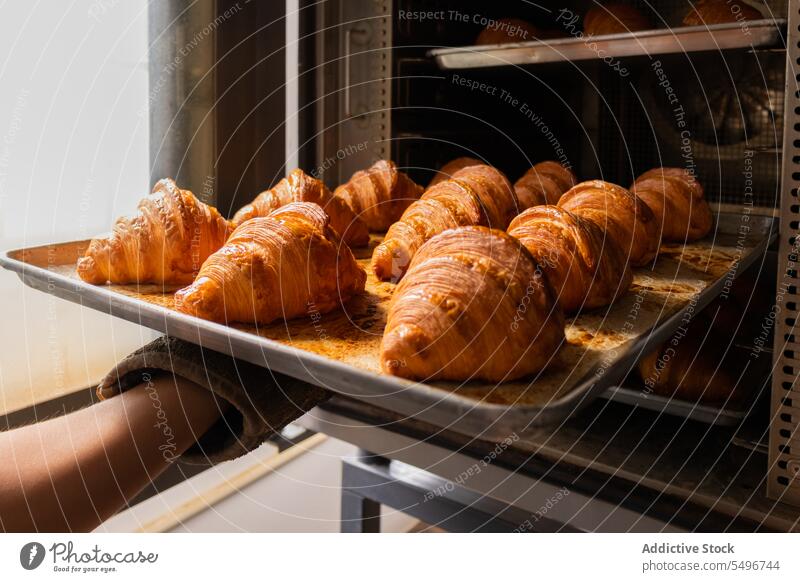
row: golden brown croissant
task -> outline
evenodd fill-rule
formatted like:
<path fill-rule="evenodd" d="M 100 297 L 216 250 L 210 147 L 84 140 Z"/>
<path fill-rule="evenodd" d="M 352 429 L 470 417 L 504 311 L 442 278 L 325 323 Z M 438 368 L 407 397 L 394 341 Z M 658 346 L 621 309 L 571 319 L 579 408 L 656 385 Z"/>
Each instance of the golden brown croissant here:
<path fill-rule="evenodd" d="M 77 273 L 84 281 L 94 284 L 114 283 L 118 284 L 145 283 L 180 285 L 191 282 L 205 259 L 223 245 L 229 232 L 229 224 L 216 209 L 201 202 L 188 190 L 181 190 L 172 179 L 162 179 L 154 186 L 153 191 L 140 201 L 135 216 L 119 218 L 114 225 L 112 234 L 108 237 L 93 239 L 85 254 L 77 263 Z"/>
<path fill-rule="evenodd" d="M 509 226 L 508 233 L 517 239 L 527 248 L 544 272 L 557 298 L 559 306 L 567 313 L 608 305 L 628 290 L 632 281 L 632 274 L 627 264 L 626 257 L 615 240 L 609 237 L 593 222 L 557 206 L 549 205 L 530 208 L 515 218 Z"/>
<path fill-rule="evenodd" d="M 762 19 L 763 15 L 760 11 L 746 3 L 735 0 L 697 0 L 683 19 L 683 25 L 689 26 L 719 24 Z"/>
<path fill-rule="evenodd" d="M 329 224 L 329 219 L 321 207 L 312 203 L 299 202 L 282 206 L 266 217 L 259 217 L 246 221 L 235 230 L 222 248 L 207 259 L 193 284 L 175 293 L 176 309 L 206 319 L 221 322 L 240 322 L 264 324 L 280 318 L 289 319 L 314 312 L 324 313 L 334 309 L 354 295 L 364 290 L 366 274 Z"/>
<path fill-rule="evenodd" d="M 476 45 L 486 45 L 523 42 L 535 40 L 538 33 L 538 29 L 530 23 L 524 20 L 516 18 L 502 18 L 491 22 L 486 28 L 484 28 L 476 39 Z"/>
<path fill-rule="evenodd" d="M 480 165 L 484 163 L 480 160 L 470 157 L 459 157 L 450 161 L 440 168 L 428 184 L 427 188 L 430 188 L 434 185 L 442 181 L 449 179 L 458 171 L 464 168 L 475 165 Z"/>
<path fill-rule="evenodd" d="M 293 202 L 308 202 L 318 204 L 329 215 L 331 225 L 345 243 L 353 247 L 366 246 L 369 242 L 369 233 L 367 227 L 354 213 L 344 200 L 334 196 L 322 182 L 299 169 L 296 169 L 272 188 L 261 193 L 249 204 L 241 208 L 235 215 L 232 221 L 235 227 L 254 217 L 266 216 L 278 208 Z"/>
<path fill-rule="evenodd" d="M 518 211 L 517 199 L 509 182 L 499 170 L 487 165 L 468 166 L 455 173 L 451 179 L 439 183 L 427 190 L 419 200 L 410 205 L 399 220 L 391 226 L 383 242 L 377 246 L 373 254 L 373 269 L 378 279 L 398 281 L 402 277 L 417 250 L 434 235 L 454 227 L 480 225 L 504 230 Z"/>
<path fill-rule="evenodd" d="M 340 186 L 335 190 L 334 195 L 344 200 L 360 220 L 364 222 L 370 231 L 385 232 L 392 224 L 398 220 L 407 207 L 421 196 L 423 188 L 415 183 L 405 174 L 397 170 L 393 161 L 380 160 L 366 170 L 356 172 L 346 184 Z"/>
<path fill-rule="evenodd" d="M 520 208 L 524 209 L 540 205 L 557 204 L 562 194 L 575 185 L 577 181 L 571 170 L 554 161 L 545 161 L 535 165 L 526 172 L 514 185 L 514 189 L 519 201 Z"/>
<path fill-rule="evenodd" d="M 592 7 L 584 17 L 584 33 L 591 35 L 604 35 L 638 31 L 652 28 L 649 20 L 643 13 L 633 6 L 620 3 L 609 3 L 604 5 Z"/>
<path fill-rule="evenodd" d="M 502 232 L 482 227 L 463 227 L 444 232 L 429 240 L 415 256 L 407 274 L 397 288 L 390 304 L 387 323 L 381 345 L 381 366 L 386 373 L 413 379 L 467 380 L 480 379 L 495 382 L 511 380 L 537 372 L 548 364 L 564 341 L 564 318 L 553 299 L 550 286 L 525 248 L 515 239 Z"/>
<path fill-rule="evenodd" d="M 678 168 L 654 168 L 639 176 L 631 187 L 632 191 L 647 204 L 655 216 L 663 241 L 693 241 L 705 237 L 712 228 L 713 218 L 710 208 L 703 196 L 703 189 L 699 182 L 686 170 Z"/>
<path fill-rule="evenodd" d="M 712 403 L 736 402 L 746 386 L 739 382 L 742 370 L 729 347 L 731 337 L 724 337 L 725 331 L 716 331 L 714 317 L 705 316 L 705 310 L 690 325 L 687 333 L 676 342 L 668 341 L 641 359 L 637 367 L 646 391 L 662 396 L 694 402 Z"/>
<path fill-rule="evenodd" d="M 660 245 L 659 233 L 655 218 L 649 207 L 635 195 L 621 186 L 599 180 L 593 180 L 580 183 L 563 195 L 559 202 L 559 206 L 592 221 L 607 233 L 616 242 L 631 265 L 640 266 L 647 264 L 656 256 Z"/>

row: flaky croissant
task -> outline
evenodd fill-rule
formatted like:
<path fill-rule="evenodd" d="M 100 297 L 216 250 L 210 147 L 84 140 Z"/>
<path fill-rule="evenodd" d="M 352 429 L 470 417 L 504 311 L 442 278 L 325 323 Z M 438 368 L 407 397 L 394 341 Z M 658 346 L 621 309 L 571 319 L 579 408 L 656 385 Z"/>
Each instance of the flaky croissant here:
<path fill-rule="evenodd" d="M 578 182 L 572 171 L 557 162 L 551 161 L 545 161 L 535 165 L 513 184 L 521 209 L 530 208 L 534 206 L 550 204 L 557 204 L 562 194 L 574 186 Z"/>
<path fill-rule="evenodd" d="M 641 358 L 637 366 L 639 374 L 648 391 L 661 396 L 683 400 L 690 402 L 719 403 L 730 397 L 738 383 L 736 374 L 730 372 L 731 365 L 730 358 L 726 357 L 727 338 L 709 339 L 702 333 L 688 335 L 674 348 L 668 343 L 660 346 L 654 351 Z"/>
<path fill-rule="evenodd" d="M 178 310 L 202 318 L 219 322 L 239 322 L 265 324 L 280 318 L 289 319 L 314 312 L 323 313 L 333 310 L 354 295 L 364 290 L 366 274 L 329 224 L 329 219 L 321 207 L 312 203 L 297 202 L 282 206 L 266 217 L 257 217 L 245 222 L 234 231 L 224 246 L 206 260 L 193 283 L 175 294 L 175 305 Z"/>
<path fill-rule="evenodd" d="M 486 45 L 523 42 L 535 40 L 539 30 L 531 23 L 518 18 L 502 18 L 500 19 L 491 21 L 489 25 L 481 31 L 476 40 L 476 45 Z"/>
<path fill-rule="evenodd" d="M 603 230 L 616 242 L 631 265 L 640 266 L 647 264 L 656 256 L 660 245 L 659 233 L 655 218 L 649 207 L 635 195 L 621 186 L 599 180 L 593 180 L 580 183 L 564 194 L 559 201 L 559 206 L 593 222 Z"/>
<path fill-rule="evenodd" d="M 191 282 L 205 259 L 223 245 L 229 233 L 230 225 L 216 209 L 198 200 L 191 191 L 180 189 L 172 179 L 161 179 L 154 187 L 152 191 L 139 202 L 135 216 L 118 218 L 110 236 L 93 239 L 85 254 L 77 263 L 77 272 L 81 279 L 92 284 L 114 283 L 118 284 L 139 283 L 151 283 L 169 285 L 181 285 Z"/>
<path fill-rule="evenodd" d="M 512 220 L 507 232 L 520 241 L 528 250 L 544 272 L 557 298 L 559 306 L 567 313 L 609 305 L 628 290 L 632 281 L 632 275 L 624 254 L 616 241 L 609 237 L 594 223 L 558 206 L 548 205 L 530 208 Z"/>
<path fill-rule="evenodd" d="M 697 240 L 707 236 L 713 225 L 712 211 L 703 196 L 704 192 L 699 182 L 686 169 L 676 168 L 654 168 L 639 176 L 631 187 L 631 191 L 646 203 L 655 216 L 662 240 L 679 242 Z"/>
<path fill-rule="evenodd" d="M 423 188 L 415 183 L 405 174 L 399 171 L 393 161 L 380 160 L 366 170 L 356 172 L 346 184 L 339 186 L 333 194 L 346 202 L 360 220 L 364 222 L 371 232 L 385 232 L 392 224 L 398 220 L 407 207 L 421 196 Z"/>
<path fill-rule="evenodd" d="M 330 219 L 331 226 L 348 245 L 353 247 L 366 246 L 369 242 L 369 233 L 367 227 L 354 213 L 344 200 L 333 195 L 321 181 L 307 174 L 300 169 L 295 169 L 271 189 L 261 192 L 251 203 L 241 208 L 235 215 L 232 221 L 235 227 L 254 217 L 266 216 L 278 208 L 293 202 L 309 202 L 321 206 Z"/>
<path fill-rule="evenodd" d="M 753 382 L 742 381 L 742 374 L 753 362 L 742 361 L 740 350 L 732 346 L 729 334 L 741 324 L 743 304 L 739 303 L 734 294 L 723 300 L 718 299 L 708 307 L 694 316 L 689 324 L 640 360 L 637 367 L 645 389 L 653 394 L 692 402 L 736 404 L 754 390 Z M 750 292 L 745 290 L 745 302 L 751 302 Z"/>
<path fill-rule="evenodd" d="M 495 382 L 510 380 L 538 372 L 550 362 L 564 341 L 564 318 L 553 299 L 552 292 L 545 278 L 528 252 L 518 241 L 503 232 L 482 227 L 462 227 L 439 234 L 427 242 L 415 256 L 406 275 L 397 288 L 390 304 L 380 355 L 382 368 L 387 373 L 411 379 L 430 380 L 458 380 L 479 379 Z"/>
<path fill-rule="evenodd" d="M 682 21 L 684 25 L 689 26 L 719 24 L 762 19 L 763 16 L 761 12 L 749 4 L 735 0 L 697 0 L 692 6 Z"/>
<path fill-rule="evenodd" d="M 592 7 L 584 17 L 584 32 L 589 35 L 603 35 L 638 31 L 647 29 L 651 27 L 649 20 L 641 11 L 632 5 L 614 2 Z"/>
<path fill-rule="evenodd" d="M 498 169 L 486 165 L 468 166 L 455 173 L 451 179 L 439 183 L 427 190 L 419 200 L 410 205 L 399 220 L 391 226 L 384 240 L 374 251 L 372 262 L 374 272 L 379 279 L 397 281 L 402 277 L 415 253 L 426 241 L 437 234 L 453 227 L 479 225 L 505 229 L 518 210 L 517 198 L 509 182 Z"/>
<path fill-rule="evenodd" d="M 459 157 L 448 162 L 440 168 L 428 184 L 427 189 L 442 181 L 449 179 L 458 171 L 464 168 L 475 165 L 480 165 L 484 163 L 480 160 L 470 157 Z"/>

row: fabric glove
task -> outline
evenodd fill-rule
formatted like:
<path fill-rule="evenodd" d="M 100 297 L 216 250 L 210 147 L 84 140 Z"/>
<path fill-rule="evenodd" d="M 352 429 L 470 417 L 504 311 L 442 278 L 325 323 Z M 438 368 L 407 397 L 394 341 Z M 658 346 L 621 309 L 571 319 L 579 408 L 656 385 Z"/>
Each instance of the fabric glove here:
<path fill-rule="evenodd" d="M 175 338 L 164 336 L 144 346 L 128 356 L 106 375 L 97 388 L 97 394 L 102 401 L 137 385 L 158 374 L 177 375 L 202 386 L 214 393 L 224 411 L 221 419 L 182 456 L 182 461 L 197 464 L 211 464 L 235 458 L 255 449 L 269 436 L 328 398 L 330 394 L 327 390 L 271 371 L 266 368 Z"/>

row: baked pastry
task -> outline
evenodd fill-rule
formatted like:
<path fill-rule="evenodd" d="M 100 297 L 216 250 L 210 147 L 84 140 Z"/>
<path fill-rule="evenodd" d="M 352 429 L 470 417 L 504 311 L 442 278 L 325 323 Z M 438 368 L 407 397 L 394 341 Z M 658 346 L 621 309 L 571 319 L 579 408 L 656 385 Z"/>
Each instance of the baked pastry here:
<path fill-rule="evenodd" d="M 653 213 L 647 205 L 635 195 L 621 186 L 599 180 L 593 180 L 580 183 L 564 194 L 559 201 L 559 206 L 592 221 L 616 242 L 631 265 L 640 266 L 647 264 L 656 256 L 660 245 L 658 226 Z"/>
<path fill-rule="evenodd" d="M 667 343 L 642 358 L 639 362 L 637 368 L 646 389 L 654 394 L 694 402 L 715 402 L 724 401 L 736 384 L 736 379 L 727 371 L 727 367 L 719 364 L 724 360 L 725 342 L 722 343 L 723 349 L 710 345 L 704 345 L 704 335 L 687 335 L 676 348 Z"/>
<path fill-rule="evenodd" d="M 593 6 L 584 17 L 584 32 L 589 35 L 604 35 L 639 31 L 651 28 L 651 24 L 649 20 L 640 10 L 629 4 L 613 2 L 606 4 Z"/>
<path fill-rule="evenodd" d="M 717 302 L 717 309 L 711 306 L 696 315 L 685 332 L 675 336 L 642 358 L 636 366 L 645 390 L 657 395 L 693 402 L 721 404 L 725 402 L 734 403 L 749 392 L 748 382 L 742 382 L 742 361 L 732 344 L 730 335 L 740 324 L 742 307 L 732 303 L 721 308 L 721 303 Z"/>
<path fill-rule="evenodd" d="M 428 189 L 419 200 L 410 205 L 399 220 L 391 226 L 384 240 L 374 251 L 372 262 L 375 275 L 383 281 L 398 281 L 402 277 L 415 253 L 430 238 L 448 229 L 463 226 L 481 225 L 504 230 L 519 210 L 516 196 L 506 177 L 498 169 L 485 165 L 475 165 L 459 170 L 449 179 L 439 183 Z"/>
<path fill-rule="evenodd" d="M 214 208 L 198 200 L 191 191 L 180 189 L 172 179 L 163 179 L 156 183 L 152 191 L 139 202 L 136 213 L 131 217 L 121 217 L 115 222 L 111 236 L 93 239 L 84 256 L 77 262 L 77 272 L 81 279 L 92 284 L 104 284 L 108 282 L 119 284 L 140 283 L 151 283 L 167 285 L 183 285 L 192 281 L 206 258 L 222 246 L 228 236 L 230 228 L 228 221 Z"/>
<path fill-rule="evenodd" d="M 251 203 L 241 208 L 235 215 L 232 221 L 235 227 L 252 218 L 268 215 L 276 209 L 293 202 L 308 202 L 318 204 L 330 218 L 331 225 L 345 243 L 352 247 L 366 246 L 369 242 L 369 232 L 367 227 L 356 215 L 343 199 L 334 196 L 321 181 L 307 174 L 302 169 L 295 169 L 271 189 L 261 192 Z"/>
<path fill-rule="evenodd" d="M 458 171 L 466 167 L 474 165 L 480 165 L 484 163 L 480 160 L 470 157 L 459 157 L 450 161 L 440 168 L 428 184 L 427 188 L 429 188 L 441 181 L 449 179 Z"/>
<path fill-rule="evenodd" d="M 713 217 L 709 206 L 703 196 L 703 189 L 699 182 L 686 170 L 679 168 L 655 168 L 639 176 L 631 187 L 631 191 L 646 203 L 655 216 L 662 240 L 683 242 L 701 239 L 707 235 L 713 224 Z"/>
<path fill-rule="evenodd" d="M 476 40 L 476 45 L 488 45 L 523 42 L 535 40 L 538 33 L 538 29 L 530 23 L 524 20 L 516 18 L 501 18 L 501 19 L 493 21 L 482 30 Z"/>
<path fill-rule="evenodd" d="M 356 172 L 346 184 L 340 186 L 335 190 L 334 195 L 344 200 L 362 222 L 372 231 L 385 232 L 392 224 L 398 220 L 407 207 L 421 196 L 423 188 L 415 183 L 405 174 L 399 171 L 393 161 L 380 160 L 366 170 Z"/>
<path fill-rule="evenodd" d="M 387 323 L 382 341 L 380 358 L 383 371 L 389 374 L 417 380 L 457 380 L 481 379 L 492 382 L 508 381 L 540 371 L 551 361 L 564 341 L 564 318 L 554 302 L 549 284 L 526 249 L 515 239 L 503 232 L 482 227 L 463 227 L 442 232 L 425 243 L 415 256 L 405 277 L 398 286 L 389 306 Z"/>
<path fill-rule="evenodd" d="M 307 315 L 311 311 L 323 313 L 333 310 L 354 295 L 364 290 L 366 274 L 329 224 L 329 219 L 321 207 L 313 203 L 297 202 L 280 207 L 267 216 L 250 219 L 237 227 L 223 247 L 206 260 L 193 283 L 175 293 L 175 305 L 178 310 L 201 318 L 219 322 L 238 322 L 266 324 L 280 318 L 287 319 Z"/>
<path fill-rule="evenodd" d="M 557 204 L 562 194 L 577 184 L 577 179 L 571 170 L 554 161 L 545 161 L 532 166 L 514 185 L 514 189 L 520 204 L 520 208 L 524 209 L 539 205 Z"/>
<path fill-rule="evenodd" d="M 762 13 L 751 5 L 737 0 L 699 0 L 695 1 L 681 23 L 688 26 L 720 24 L 763 19 Z"/>
<path fill-rule="evenodd" d="M 567 313 L 609 305 L 628 290 L 632 281 L 632 274 L 624 254 L 616 241 L 609 237 L 593 222 L 558 206 L 546 205 L 531 207 L 512 220 L 507 232 L 525 246 L 544 272 L 556 296 L 559 306 Z"/>

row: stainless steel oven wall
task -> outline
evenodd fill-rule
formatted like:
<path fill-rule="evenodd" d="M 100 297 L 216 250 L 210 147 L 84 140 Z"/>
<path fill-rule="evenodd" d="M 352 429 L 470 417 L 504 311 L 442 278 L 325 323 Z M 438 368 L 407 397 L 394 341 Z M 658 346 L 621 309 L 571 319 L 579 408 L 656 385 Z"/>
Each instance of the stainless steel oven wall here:
<path fill-rule="evenodd" d="M 314 166 L 306 169 L 333 187 L 345 182 L 355 171 L 366 168 L 379 158 L 392 158 L 392 4 L 391 0 L 349 0 L 345 2 L 322 2 L 317 5 L 313 29 L 316 57 L 309 73 L 313 73 L 316 89 L 314 93 L 316 130 L 310 137 L 316 144 Z"/>
<path fill-rule="evenodd" d="M 774 325 L 774 362 L 772 384 L 771 419 L 769 441 L 769 456 L 768 495 L 772 498 L 800 506 L 800 387 L 797 382 L 800 371 L 800 341 L 797 336 L 798 300 L 799 269 L 800 221 L 800 5 L 793 1 L 790 7 L 787 39 L 785 125 L 783 137 L 783 157 L 780 214 L 780 232 L 776 302 L 770 317 L 762 323 L 765 331 Z"/>
<path fill-rule="evenodd" d="M 203 200 L 215 204 L 223 214 L 229 216 L 258 193 L 284 176 L 285 142 L 286 23 L 284 2 L 247 2 L 240 0 L 205 0 L 201 2 L 152 2 L 149 8 L 150 72 L 150 142 L 151 176 L 154 181 L 166 176 L 174 177 L 180 185 L 191 190 Z"/>
<path fill-rule="evenodd" d="M 213 116 L 214 92 L 214 68 L 216 53 L 213 37 L 206 36 L 188 45 L 195 31 L 202 30 L 210 22 L 214 21 L 216 8 L 214 2 L 196 2 L 187 7 L 184 3 L 158 2 L 148 6 L 149 32 L 149 110 L 151 183 L 165 177 L 172 177 L 181 185 L 192 190 L 206 202 L 216 203 L 215 195 L 204 195 L 203 185 L 209 175 L 215 180 L 214 160 L 215 142 L 215 126 Z"/>

